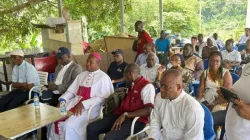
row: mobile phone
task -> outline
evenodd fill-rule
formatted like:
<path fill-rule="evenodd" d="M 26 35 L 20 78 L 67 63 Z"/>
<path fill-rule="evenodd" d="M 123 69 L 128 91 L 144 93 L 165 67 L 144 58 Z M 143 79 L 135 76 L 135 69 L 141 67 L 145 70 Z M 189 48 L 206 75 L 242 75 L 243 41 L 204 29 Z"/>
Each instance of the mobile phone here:
<path fill-rule="evenodd" d="M 230 102 L 234 103 L 235 98 L 236 100 L 240 100 L 240 97 L 239 99 L 238 95 L 231 91 L 223 87 L 220 87 L 222 93 L 225 99 L 229 101 Z"/>

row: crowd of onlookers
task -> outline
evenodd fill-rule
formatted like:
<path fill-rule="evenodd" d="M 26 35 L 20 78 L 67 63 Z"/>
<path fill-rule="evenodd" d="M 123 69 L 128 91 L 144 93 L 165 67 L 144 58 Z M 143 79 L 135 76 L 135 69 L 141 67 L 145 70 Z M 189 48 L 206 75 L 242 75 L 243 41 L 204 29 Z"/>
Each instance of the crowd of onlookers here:
<path fill-rule="evenodd" d="M 250 139 L 250 97 L 248 93 L 250 78 L 250 29 L 246 28 L 245 33 L 237 44 L 232 39 L 228 39 L 225 44 L 218 38 L 218 34 L 214 33 L 212 37 L 207 38 L 205 43 L 202 33 L 191 38 L 191 43 L 183 44 L 178 38 L 173 45 L 165 31 L 161 31 L 160 36 L 155 42 L 144 29 L 141 21 L 135 22 L 135 31 L 138 32 L 138 38 L 133 45 L 133 50 L 136 51 L 136 58 L 134 63 L 129 64 L 124 61 L 124 52 L 120 47 L 112 52 L 114 60 L 110 65 L 106 73 L 100 70 L 101 56 L 97 53 L 93 53 L 89 54 L 86 65 L 86 71 L 82 71 L 81 66 L 72 61 L 71 51 L 64 47 L 59 48 L 56 55 L 58 62 L 54 75 L 53 81 L 48 85 L 47 90 L 43 91 L 40 101 L 56 107 L 62 102 L 66 102 L 66 107 L 73 115 L 60 120 L 42 129 L 42 139 L 57 140 L 61 139 L 66 140 L 98 140 L 100 134 L 105 134 L 104 140 L 124 140 L 130 135 L 132 123 L 135 117 L 139 117 L 134 126 L 134 133 L 141 131 L 147 125 L 149 125 L 148 137 L 144 139 L 160 139 L 164 140 L 179 139 L 203 140 L 205 133 L 202 128 L 207 127 L 204 118 L 206 115 L 204 108 L 208 108 L 213 116 L 213 121 L 214 125 L 211 129 L 216 132 L 217 128 L 222 128 L 222 132 L 221 140 L 225 135 L 228 140 L 245 140 Z M 29 90 L 34 86 L 39 85 L 39 77 L 37 72 L 33 66 L 24 60 L 24 53 L 20 50 L 15 50 L 10 55 L 15 65 L 12 74 L 12 84 L 13 90 L 8 94 L 0 99 L 0 112 L 6 111 L 17 107 L 23 104 L 29 97 Z M 116 92 L 125 88 L 127 93 L 118 106 L 110 115 L 98 120 L 97 119 L 103 104 L 107 98 L 111 96 Z M 219 87 L 223 87 L 234 92 L 240 98 L 234 99 L 231 102 L 225 99 Z M 194 81 L 199 82 L 199 88 L 195 92 L 193 86 Z M 88 110 L 92 108 L 91 114 L 87 118 Z M 237 51 L 242 45 L 246 47 L 243 50 Z M 239 79 L 232 78 L 232 75 L 237 75 Z M 122 84 L 123 88 L 116 88 Z M 32 91 L 32 97 L 36 91 Z"/>

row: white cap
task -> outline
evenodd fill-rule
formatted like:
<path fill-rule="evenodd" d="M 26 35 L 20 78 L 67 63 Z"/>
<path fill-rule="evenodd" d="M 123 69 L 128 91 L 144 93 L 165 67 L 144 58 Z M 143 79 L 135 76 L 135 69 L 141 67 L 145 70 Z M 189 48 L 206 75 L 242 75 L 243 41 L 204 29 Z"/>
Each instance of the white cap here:
<path fill-rule="evenodd" d="M 10 55 L 22 56 L 23 57 L 24 56 L 24 52 L 21 50 L 15 50 L 8 55 L 12 56 Z"/>

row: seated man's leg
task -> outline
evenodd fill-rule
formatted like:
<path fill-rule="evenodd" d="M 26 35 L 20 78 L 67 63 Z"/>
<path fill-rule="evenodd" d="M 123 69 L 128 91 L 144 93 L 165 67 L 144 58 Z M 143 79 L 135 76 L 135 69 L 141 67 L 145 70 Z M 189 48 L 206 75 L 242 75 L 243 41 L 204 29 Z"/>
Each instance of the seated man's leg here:
<path fill-rule="evenodd" d="M 20 91 L 18 90 L 13 90 L 11 91 L 6 95 L 1 98 L 0 99 L 0 112 L 2 112 L 6 111 L 7 105 L 19 94 L 16 94 Z"/>
<path fill-rule="evenodd" d="M 56 106 L 55 107 L 57 106 L 59 101 L 58 102 L 58 98 L 62 95 L 60 94 L 54 94 L 53 91 L 49 90 L 46 90 L 42 92 L 42 94 L 41 98 L 43 103 L 46 103 L 52 106 Z"/>
<path fill-rule="evenodd" d="M 27 101 L 29 97 L 29 91 L 23 91 L 19 90 L 21 91 L 16 92 L 17 94 L 15 98 L 12 98 L 14 99 L 10 101 L 6 108 L 6 110 L 9 110 L 17 107 L 25 103 L 25 101 Z"/>
<path fill-rule="evenodd" d="M 87 140 L 99 140 L 99 135 L 107 132 L 110 131 L 114 123 L 118 117 L 119 116 L 112 115 L 107 117 L 106 117 L 100 120 L 98 120 L 89 124 L 87 127 Z"/>
<path fill-rule="evenodd" d="M 52 106 L 56 107 L 58 105 L 59 101 L 58 100 L 61 95 L 62 94 L 53 94 L 50 104 Z"/>
<path fill-rule="evenodd" d="M 83 110 L 81 115 L 79 116 L 72 116 L 65 121 L 65 124 L 62 129 L 64 130 L 64 134 L 62 135 L 66 135 L 64 137 L 65 140 L 85 140 L 86 138 L 86 129 L 88 124 L 87 117 L 88 110 Z M 90 116 L 90 120 L 94 119 L 99 116 L 100 110 L 100 105 L 96 105 L 92 110 Z"/>
<path fill-rule="evenodd" d="M 124 140 L 128 137 L 129 137 L 131 129 L 131 127 L 133 119 L 128 119 L 126 118 L 124 122 L 122 124 L 120 130 L 112 130 L 107 133 L 106 134 L 104 138 L 104 140 Z M 136 122 L 135 125 L 134 129 L 134 133 L 138 133 L 140 131 L 146 126 L 145 123 L 140 122 Z"/>

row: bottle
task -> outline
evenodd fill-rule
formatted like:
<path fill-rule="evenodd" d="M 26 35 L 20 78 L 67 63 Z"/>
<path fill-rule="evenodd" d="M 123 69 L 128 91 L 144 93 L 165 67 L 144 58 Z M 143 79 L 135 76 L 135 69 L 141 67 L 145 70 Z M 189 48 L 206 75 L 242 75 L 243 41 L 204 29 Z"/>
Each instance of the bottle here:
<path fill-rule="evenodd" d="M 40 110 L 39 97 L 37 93 L 35 93 L 34 96 L 33 100 L 34 102 L 35 109 L 36 111 Z"/>
<path fill-rule="evenodd" d="M 61 98 L 60 101 L 60 111 L 61 115 L 66 116 L 67 115 L 66 104 L 66 100 Z"/>

